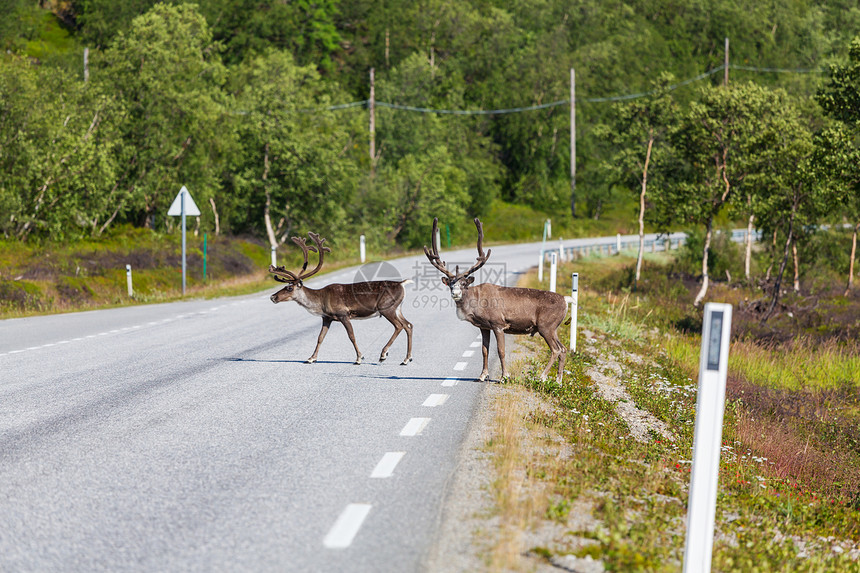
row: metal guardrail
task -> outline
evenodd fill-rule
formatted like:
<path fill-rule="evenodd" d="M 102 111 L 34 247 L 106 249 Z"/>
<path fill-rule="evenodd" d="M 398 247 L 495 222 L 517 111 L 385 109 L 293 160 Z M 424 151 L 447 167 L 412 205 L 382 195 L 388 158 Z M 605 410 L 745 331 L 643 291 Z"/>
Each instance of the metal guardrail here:
<path fill-rule="evenodd" d="M 591 255 L 606 256 L 617 254 L 621 251 L 632 250 L 638 250 L 639 244 L 639 235 L 626 235 L 624 236 L 608 237 L 596 239 L 573 239 L 565 241 L 561 240 L 555 244 L 551 241 L 547 241 L 544 250 L 544 260 L 548 261 L 553 252 L 557 253 L 562 260 L 573 260 Z M 646 252 L 662 252 L 679 249 L 687 240 L 687 233 L 677 232 L 664 235 L 646 234 L 644 246 Z M 747 229 L 736 229 L 731 231 L 731 242 L 745 243 L 747 234 Z M 760 241 L 762 237 L 762 231 L 753 231 L 752 235 L 754 243 Z M 721 234 L 722 230 L 715 233 Z"/>

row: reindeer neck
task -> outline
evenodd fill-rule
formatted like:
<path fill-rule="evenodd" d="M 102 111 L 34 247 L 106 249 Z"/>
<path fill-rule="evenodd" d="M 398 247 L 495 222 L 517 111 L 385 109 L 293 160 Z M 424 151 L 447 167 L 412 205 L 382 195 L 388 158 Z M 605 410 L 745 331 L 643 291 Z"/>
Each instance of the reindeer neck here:
<path fill-rule="evenodd" d="M 303 286 L 297 290 L 293 296 L 293 300 L 313 314 L 322 315 L 322 305 L 320 293 L 320 290 L 310 288 L 306 286 Z"/>

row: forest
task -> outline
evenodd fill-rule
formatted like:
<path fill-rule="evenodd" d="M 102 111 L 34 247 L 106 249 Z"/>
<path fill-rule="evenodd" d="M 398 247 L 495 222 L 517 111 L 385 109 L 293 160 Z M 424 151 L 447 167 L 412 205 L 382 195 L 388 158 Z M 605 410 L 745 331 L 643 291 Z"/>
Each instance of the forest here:
<path fill-rule="evenodd" d="M 851 1 L 654 0 L 650 1 L 549 0 L 295 1 L 211 0 L 203 3 L 94 0 L 7 0 L 0 26 L 0 226 L 5 242 L 96 240 L 119 225 L 171 233 L 176 225 L 166 212 L 181 185 L 187 185 L 203 213 L 191 225 L 208 233 L 254 235 L 276 246 L 309 229 L 320 230 L 335 245 L 363 233 L 378 248 L 421 246 L 433 217 L 464 228 L 495 205 L 519 205 L 555 218 L 574 231 L 620 204 L 633 229 L 691 229 L 700 253 L 704 295 L 713 263 L 708 256 L 717 228 L 739 225 L 760 231 L 772 264 L 767 276 L 781 277 L 801 259 L 815 259 L 807 248 L 817 228 L 854 229 L 843 249 L 851 288 L 860 213 L 860 8 Z M 571 69 L 576 71 L 576 178 L 571 182 Z M 372 143 L 368 117 L 373 70 L 374 131 Z"/>

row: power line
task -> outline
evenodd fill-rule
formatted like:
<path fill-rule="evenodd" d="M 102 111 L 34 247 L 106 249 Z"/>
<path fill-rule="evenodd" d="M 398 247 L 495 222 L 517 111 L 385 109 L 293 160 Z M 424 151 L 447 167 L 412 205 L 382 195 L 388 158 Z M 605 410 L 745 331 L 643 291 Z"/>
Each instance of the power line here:
<path fill-rule="evenodd" d="M 571 103 L 571 99 L 565 99 L 544 104 L 504 109 L 482 110 L 462 110 L 419 107 L 375 101 L 376 106 L 396 110 L 423 113 L 430 113 L 442 115 L 498 115 L 533 111 L 567 105 Z M 661 91 L 672 91 L 684 86 L 697 82 L 726 69 L 726 65 L 722 64 L 708 71 L 662 89 L 614 96 L 587 98 L 576 98 L 576 102 L 589 103 L 601 103 L 627 101 L 653 95 Z M 825 73 L 826 70 L 810 68 L 774 68 L 746 66 L 731 64 L 728 68 L 746 71 L 768 73 Z M 369 100 L 362 100 L 353 102 L 328 106 L 316 109 L 301 109 L 292 111 L 300 113 L 316 113 L 324 111 L 334 111 L 365 106 L 369 105 Z"/>
<path fill-rule="evenodd" d="M 826 73 L 827 70 L 811 68 L 772 68 L 758 67 L 744 66 L 732 64 L 729 68 L 734 69 L 757 72 L 780 73 Z"/>

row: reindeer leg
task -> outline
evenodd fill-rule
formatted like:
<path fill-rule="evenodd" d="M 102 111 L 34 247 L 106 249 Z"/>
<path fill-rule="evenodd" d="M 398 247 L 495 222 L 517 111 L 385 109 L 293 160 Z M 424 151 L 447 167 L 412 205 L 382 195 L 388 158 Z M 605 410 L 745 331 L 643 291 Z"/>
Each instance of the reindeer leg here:
<path fill-rule="evenodd" d="M 558 337 L 557 332 L 553 334 L 555 334 L 555 342 L 560 351 L 559 355 L 559 359 L 557 376 L 556 380 L 559 385 L 562 383 L 562 379 L 564 371 L 564 367 L 566 360 L 567 350 Z"/>
<path fill-rule="evenodd" d="M 389 349 L 404 327 L 396 313 L 392 313 L 390 309 L 381 312 L 382 316 L 386 318 L 395 328 L 394 332 L 382 350 L 380 355 L 379 362 L 384 362 L 387 358 Z"/>
<path fill-rule="evenodd" d="M 349 319 L 345 316 L 340 319 L 340 321 L 344 326 L 350 339 L 354 346 L 356 353 L 356 361 L 353 363 L 356 365 L 360 365 L 362 361 L 363 356 L 359 350 L 355 338 L 353 328 Z"/>
<path fill-rule="evenodd" d="M 406 365 L 413 360 L 412 355 L 412 344 L 413 326 L 404 316 L 400 307 L 397 308 L 397 313 L 403 324 L 403 326 L 406 331 L 407 339 L 407 356 L 400 365 Z"/>
<path fill-rule="evenodd" d="M 501 367 L 501 372 L 500 381 L 507 379 L 507 373 L 505 363 L 505 337 L 503 329 L 495 329 L 495 336 L 497 344 L 498 354 L 500 359 Z"/>
<path fill-rule="evenodd" d="M 490 340 L 490 331 L 486 329 L 481 329 L 482 339 L 482 347 L 483 365 L 483 369 L 479 378 L 479 381 L 485 381 L 489 374 L 488 367 L 488 359 Z"/>
<path fill-rule="evenodd" d="M 332 319 L 327 317 L 323 317 L 322 322 L 322 327 L 320 332 L 318 338 L 317 344 L 311 357 L 306 360 L 306 363 L 310 364 L 316 362 L 319 349 L 323 341 L 332 322 Z"/>
<path fill-rule="evenodd" d="M 545 381 L 552 366 L 556 361 L 563 350 L 563 348 L 559 340 L 555 331 L 548 331 L 539 329 L 540 334 L 547 344 L 551 352 L 551 357 L 547 365 L 540 375 L 540 380 Z M 563 372 L 560 368 L 559 373 Z"/>

